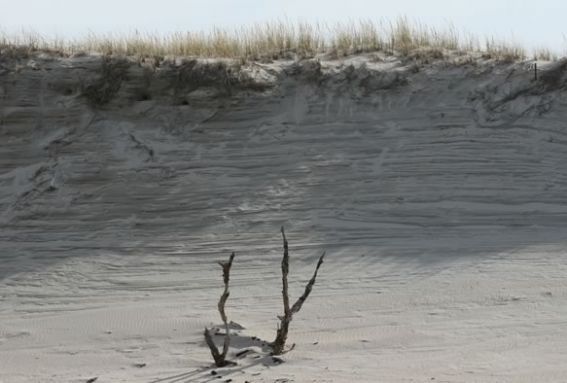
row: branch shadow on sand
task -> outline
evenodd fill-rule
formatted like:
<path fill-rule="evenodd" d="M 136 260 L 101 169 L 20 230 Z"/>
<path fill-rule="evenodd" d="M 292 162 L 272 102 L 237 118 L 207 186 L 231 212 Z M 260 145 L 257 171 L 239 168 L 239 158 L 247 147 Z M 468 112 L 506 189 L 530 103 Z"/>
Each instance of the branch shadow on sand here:
<path fill-rule="evenodd" d="M 269 346 L 269 342 L 254 336 L 247 336 L 236 332 L 231 334 L 231 350 L 229 353 L 229 360 L 234 363 L 227 366 L 219 368 L 213 364 L 191 371 L 153 380 L 148 383 L 185 383 L 194 382 L 205 383 L 218 381 L 222 379 L 226 381 L 240 374 L 248 373 L 254 375 L 260 375 L 263 368 L 270 368 L 285 363 L 283 359 L 271 355 L 271 349 Z M 221 347 L 224 339 L 224 333 L 220 331 L 219 327 L 215 327 L 214 340 L 218 347 Z M 205 353 L 207 347 L 204 340 L 201 345 Z"/>

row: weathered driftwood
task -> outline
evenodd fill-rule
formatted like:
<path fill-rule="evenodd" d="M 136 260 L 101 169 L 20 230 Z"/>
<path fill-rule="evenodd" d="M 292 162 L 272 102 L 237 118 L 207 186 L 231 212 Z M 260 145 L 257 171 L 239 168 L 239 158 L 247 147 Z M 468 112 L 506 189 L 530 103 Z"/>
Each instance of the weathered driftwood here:
<path fill-rule="evenodd" d="M 273 355 L 280 355 L 284 353 L 289 329 L 289 326 L 294 314 L 298 313 L 311 292 L 317 276 L 318 271 L 323 262 L 325 255 L 325 251 L 320 257 L 316 266 L 316 268 L 312 277 L 306 286 L 304 292 L 290 308 L 288 289 L 289 259 L 289 252 L 288 243 L 283 226 L 282 225 L 281 231 L 283 239 L 284 252 L 281 264 L 282 272 L 282 290 L 284 310 L 284 316 L 277 316 L 280 320 L 277 331 L 276 338 L 271 344 Z"/>
<path fill-rule="evenodd" d="M 218 305 L 218 309 L 225 328 L 225 335 L 222 353 L 220 352 L 213 339 L 213 336 L 208 328 L 205 328 L 204 335 L 207 344 L 210 350 L 217 367 L 222 367 L 232 363 L 226 360 L 226 358 L 230 344 L 230 334 L 228 321 L 225 310 L 225 304 L 230 294 L 229 289 L 230 272 L 235 253 L 233 252 L 230 256 L 228 262 L 219 262 L 219 264 L 223 270 L 224 291 L 219 300 Z"/>

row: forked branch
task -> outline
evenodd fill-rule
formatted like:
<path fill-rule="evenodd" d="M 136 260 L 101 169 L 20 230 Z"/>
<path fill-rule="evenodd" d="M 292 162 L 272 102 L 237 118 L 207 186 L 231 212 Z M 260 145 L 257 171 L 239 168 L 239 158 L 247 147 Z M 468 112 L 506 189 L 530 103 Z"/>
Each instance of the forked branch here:
<path fill-rule="evenodd" d="M 284 315 L 277 317 L 281 320 L 277 330 L 276 339 L 271 343 L 272 349 L 272 353 L 275 355 L 280 355 L 285 352 L 285 344 L 288 336 L 289 326 L 294 314 L 298 313 L 311 292 L 317 276 L 319 269 L 323 262 L 325 255 L 325 251 L 320 257 L 316 266 L 316 268 L 312 277 L 306 286 L 304 292 L 290 308 L 289 301 L 288 285 L 289 263 L 289 252 L 288 243 L 283 226 L 282 225 L 281 231 L 283 239 L 284 252 L 281 265 L 282 269 L 282 291 L 284 310 Z"/>
<path fill-rule="evenodd" d="M 207 344 L 210 350 L 217 367 L 223 367 L 231 362 L 226 361 L 226 358 L 230 344 L 230 337 L 228 321 L 225 310 L 225 304 L 230 294 L 229 290 L 230 272 L 235 253 L 233 252 L 230 256 L 228 262 L 219 262 L 219 264 L 223 270 L 224 291 L 219 300 L 218 305 L 218 309 L 225 328 L 225 335 L 222 353 L 220 352 L 213 339 L 213 336 L 208 328 L 205 328 L 204 335 Z"/>

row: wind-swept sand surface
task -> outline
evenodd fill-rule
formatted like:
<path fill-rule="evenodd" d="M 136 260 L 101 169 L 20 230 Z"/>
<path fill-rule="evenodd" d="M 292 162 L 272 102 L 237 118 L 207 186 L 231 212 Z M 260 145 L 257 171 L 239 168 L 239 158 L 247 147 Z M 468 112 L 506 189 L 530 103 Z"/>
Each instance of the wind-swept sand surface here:
<path fill-rule="evenodd" d="M 1 383 L 40 382 L 162 382 L 563 382 L 567 373 L 567 108 L 565 62 L 546 64 L 538 82 L 523 64 L 499 64 L 479 61 L 459 65 L 444 61 L 421 66 L 388 59 L 380 61 L 359 57 L 342 61 L 253 63 L 238 69 L 216 63 L 190 62 L 155 65 L 88 57 L 66 59 L 40 58 L 1 61 L 0 66 L 0 377 Z M 292 323 L 289 342 L 297 345 L 278 362 L 262 353 L 262 340 L 273 341 L 281 304 L 281 225 L 285 225 L 290 243 L 292 300 L 300 295 L 322 250 L 328 253 L 311 296 Z M 235 331 L 230 357 L 239 365 L 216 370 L 202 336 L 203 327 L 220 324 L 216 304 L 222 290 L 221 269 L 215 262 L 225 260 L 231 251 L 236 251 L 227 310 L 229 318 L 245 328 Z"/>

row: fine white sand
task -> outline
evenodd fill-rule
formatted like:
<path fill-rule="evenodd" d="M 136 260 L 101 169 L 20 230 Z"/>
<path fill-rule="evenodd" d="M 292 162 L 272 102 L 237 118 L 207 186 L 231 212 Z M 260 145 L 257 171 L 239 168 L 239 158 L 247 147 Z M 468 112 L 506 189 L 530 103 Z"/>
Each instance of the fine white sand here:
<path fill-rule="evenodd" d="M 0 383 L 44 382 L 164 382 L 563 382 L 567 373 L 567 152 L 565 76 L 558 64 L 539 65 L 553 75 L 535 83 L 523 64 L 499 64 L 478 61 L 471 65 L 454 65 L 444 62 L 416 67 L 396 60 L 377 62 L 361 57 L 333 62 L 250 64 L 241 70 L 259 86 L 223 88 L 216 79 L 174 86 L 185 80 L 178 65 L 150 70 L 133 62 L 114 97 L 104 106 L 91 105 L 83 95 L 85 85 L 97 80 L 100 58 L 84 58 L 1 62 L 0 77 Z M 280 264 L 282 252 L 280 225 L 285 225 L 290 243 L 292 300 L 300 295 L 323 249 L 328 253 L 310 298 L 292 321 L 289 342 L 296 347 L 276 362 L 262 350 L 262 342 L 273 340 L 282 305 Z M 222 290 L 221 268 L 215 262 L 224 260 L 236 251 L 227 310 L 229 318 L 245 328 L 235 331 L 230 356 L 237 366 L 215 369 L 202 335 L 205 326 L 220 325 L 216 305 Z"/>

